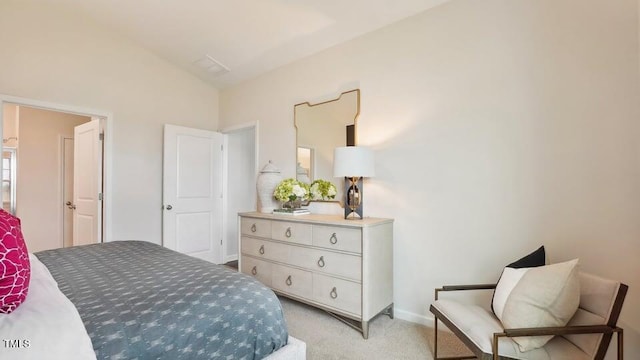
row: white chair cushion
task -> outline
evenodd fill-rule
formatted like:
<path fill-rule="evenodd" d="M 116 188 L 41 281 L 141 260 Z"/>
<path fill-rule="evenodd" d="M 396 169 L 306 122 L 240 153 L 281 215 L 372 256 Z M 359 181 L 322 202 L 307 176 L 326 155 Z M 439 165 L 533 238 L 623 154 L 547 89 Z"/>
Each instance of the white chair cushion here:
<path fill-rule="evenodd" d="M 442 299 L 435 301 L 432 305 L 438 310 L 461 331 L 479 348 L 486 354 L 492 354 L 492 344 L 493 334 L 504 332 L 500 322 L 490 311 L 476 305 L 462 304 L 452 300 Z M 520 360 L 588 360 L 588 356 L 576 346 L 564 338 L 559 336 L 546 343 L 543 347 L 524 352 L 520 351 L 519 346 L 511 338 L 501 337 L 499 341 L 499 355 Z"/>
<path fill-rule="evenodd" d="M 593 356 L 597 350 L 597 346 L 600 342 L 603 336 L 602 334 L 580 334 L 578 335 L 564 335 L 564 337 L 577 346 L 587 354 Z M 595 325 L 604 325 L 605 321 L 604 318 L 579 308 L 573 317 L 567 325 L 570 326 Z"/>
<path fill-rule="evenodd" d="M 620 283 L 590 274 L 580 273 L 580 289 L 581 295 L 579 308 L 568 324 L 569 326 L 580 325 L 604 325 L 608 322 L 615 300 L 616 295 L 620 287 Z M 602 334 L 585 334 L 581 335 L 564 335 L 567 339 L 582 349 L 584 352 L 593 357 L 597 351 L 597 347 L 603 336 Z"/>

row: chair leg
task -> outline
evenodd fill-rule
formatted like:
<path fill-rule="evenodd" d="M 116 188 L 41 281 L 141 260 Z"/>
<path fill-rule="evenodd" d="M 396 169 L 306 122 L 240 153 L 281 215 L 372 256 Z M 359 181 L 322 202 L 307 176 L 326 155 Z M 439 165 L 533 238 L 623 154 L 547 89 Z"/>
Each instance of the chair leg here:
<path fill-rule="evenodd" d="M 492 348 L 493 354 L 493 360 L 499 360 L 499 355 L 498 342 L 499 336 L 498 338 L 498 333 L 494 333 L 493 338 L 493 344 Z"/>
<path fill-rule="evenodd" d="M 434 325 L 435 323 L 434 330 L 434 360 L 438 360 L 437 352 L 438 344 L 438 320 L 437 316 L 434 316 Z"/>
<path fill-rule="evenodd" d="M 618 350 L 617 359 L 619 360 L 623 360 L 624 353 L 623 352 L 623 329 L 618 330 L 617 339 Z"/>

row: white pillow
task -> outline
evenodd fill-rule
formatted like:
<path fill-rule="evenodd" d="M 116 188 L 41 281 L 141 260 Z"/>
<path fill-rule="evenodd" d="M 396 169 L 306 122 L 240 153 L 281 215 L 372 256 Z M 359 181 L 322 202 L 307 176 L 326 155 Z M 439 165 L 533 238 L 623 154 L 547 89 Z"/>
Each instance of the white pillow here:
<path fill-rule="evenodd" d="M 496 316 L 502 321 L 503 315 L 504 307 L 510 294 L 526 272 L 532 268 L 520 268 L 518 269 L 506 267 L 503 272 L 495 289 L 493 300 L 493 309 Z"/>
<path fill-rule="evenodd" d="M 502 277 L 496 287 L 496 294 L 494 298 L 494 309 L 498 317 L 502 322 L 505 329 L 516 328 L 530 328 L 560 326 L 565 326 L 572 317 L 578 308 L 580 299 L 580 284 L 577 266 L 579 261 L 575 259 L 567 262 L 538 267 L 517 269 L 505 268 Z M 523 352 L 544 346 L 554 336 L 538 336 L 534 337 L 518 337 L 512 338 Z"/>
<path fill-rule="evenodd" d="M 34 254 L 29 254 L 31 269 L 31 276 L 28 296 L 23 303 L 10 314 L 3 314 L 0 320 L 0 338 L 18 341 L 19 347 L 8 347 L 0 341 L 0 359 L 24 360 L 39 359 L 96 359 L 91 340 L 83 324 L 81 317 L 72 302 L 60 291 L 56 282 L 45 265 Z"/>

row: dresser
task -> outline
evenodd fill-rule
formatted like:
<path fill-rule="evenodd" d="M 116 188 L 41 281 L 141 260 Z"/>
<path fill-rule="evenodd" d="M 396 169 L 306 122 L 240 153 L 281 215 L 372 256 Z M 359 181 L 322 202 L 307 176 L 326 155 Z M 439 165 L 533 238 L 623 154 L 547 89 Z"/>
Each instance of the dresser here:
<path fill-rule="evenodd" d="M 393 220 L 380 218 L 348 219 L 333 215 L 275 215 L 252 212 L 239 214 L 239 270 L 256 278 L 280 295 L 323 309 L 333 316 L 361 332 L 364 338 L 368 338 L 369 321 L 382 312 L 393 318 Z"/>

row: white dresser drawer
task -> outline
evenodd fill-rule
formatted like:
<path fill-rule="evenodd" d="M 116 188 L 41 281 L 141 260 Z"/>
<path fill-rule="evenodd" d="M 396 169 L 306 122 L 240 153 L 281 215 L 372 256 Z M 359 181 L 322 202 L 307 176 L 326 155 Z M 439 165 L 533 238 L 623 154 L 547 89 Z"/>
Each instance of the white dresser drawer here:
<path fill-rule="evenodd" d="M 329 251 L 299 247 L 295 246 L 291 246 L 288 263 L 297 266 L 311 270 L 349 278 L 357 281 L 361 280 L 361 256 L 337 253 Z"/>
<path fill-rule="evenodd" d="M 312 273 L 310 272 L 274 264 L 272 270 L 272 280 L 271 287 L 282 292 L 306 298 L 311 298 L 312 294 Z"/>
<path fill-rule="evenodd" d="M 242 218 L 241 223 L 241 234 L 246 235 L 269 238 L 271 235 L 271 221 L 262 219 Z"/>
<path fill-rule="evenodd" d="M 291 256 L 290 254 L 291 250 L 291 246 L 284 244 L 242 236 L 242 244 L 241 253 L 258 258 L 286 263 Z"/>
<path fill-rule="evenodd" d="M 242 257 L 242 265 L 241 272 L 245 274 L 253 276 L 259 280 L 259 281 L 268 286 L 271 286 L 272 272 L 272 268 L 273 264 L 268 262 L 252 258 L 253 257 Z"/>
<path fill-rule="evenodd" d="M 318 225 L 313 225 L 312 230 L 312 242 L 314 246 L 337 250 L 357 253 L 361 253 L 362 251 L 361 239 L 362 233 L 361 229 L 339 227 Z"/>
<path fill-rule="evenodd" d="M 273 221 L 271 225 L 271 239 L 295 243 L 305 245 L 311 245 L 312 241 L 311 230 L 312 226 L 309 224 L 281 221 Z"/>
<path fill-rule="evenodd" d="M 331 307 L 359 316 L 361 315 L 361 288 L 360 284 L 340 279 L 333 278 L 325 275 L 313 273 L 313 300 Z"/>
<path fill-rule="evenodd" d="M 370 320 L 393 305 L 393 219 L 368 218 L 355 221 L 346 219 L 338 215 L 313 214 L 301 216 L 287 216 L 251 212 L 239 214 L 240 220 L 238 229 L 240 241 L 239 256 L 242 272 L 253 276 L 279 294 L 329 311 L 340 317 L 357 321 L 362 326 L 352 325 L 361 330 L 364 338 L 368 338 L 368 325 Z"/>

